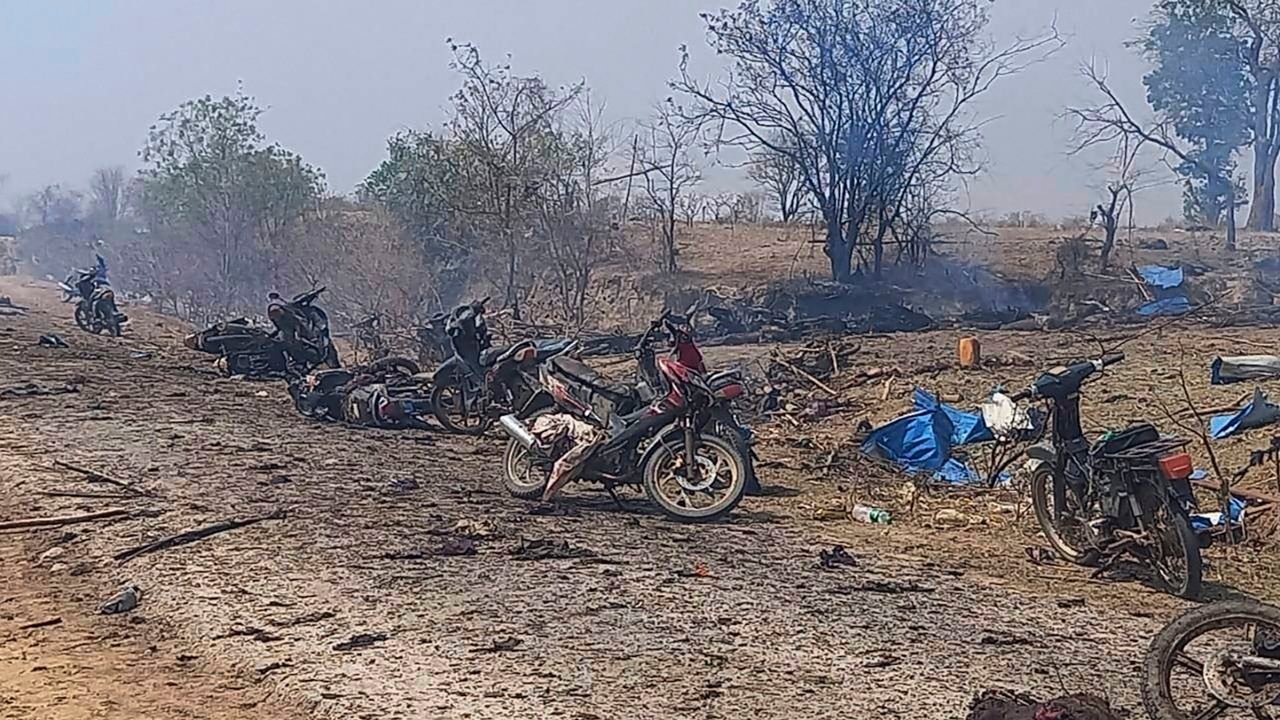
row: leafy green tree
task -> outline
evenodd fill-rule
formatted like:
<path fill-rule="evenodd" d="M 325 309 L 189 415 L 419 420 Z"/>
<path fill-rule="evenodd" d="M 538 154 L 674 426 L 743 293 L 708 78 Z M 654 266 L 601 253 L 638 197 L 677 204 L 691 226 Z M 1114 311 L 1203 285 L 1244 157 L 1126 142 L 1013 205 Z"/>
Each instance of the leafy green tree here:
<path fill-rule="evenodd" d="M 1227 3 L 1216 0 L 1160 0 L 1153 11 L 1153 21 L 1140 45 L 1153 67 L 1144 78 L 1149 103 L 1158 115 L 1169 120 L 1174 133 L 1186 143 L 1186 152 L 1191 159 L 1178 162 L 1174 167 L 1184 178 L 1184 210 L 1188 219 L 1216 226 L 1221 223 L 1234 196 L 1238 204 L 1245 196 L 1242 188 L 1233 188 L 1220 179 L 1234 176 L 1237 149 L 1251 142 L 1267 145 L 1266 138 L 1252 136 L 1254 81 L 1247 64 L 1248 42 L 1240 35 L 1239 20 Z M 1268 216 L 1274 212 L 1274 179 L 1254 184 L 1255 208 Z M 1270 178 L 1274 178 L 1275 155 L 1268 149 L 1261 160 L 1263 171 L 1270 156 Z M 1266 225 L 1260 220 L 1255 223 L 1252 212 L 1250 225 Z"/>
<path fill-rule="evenodd" d="M 183 244 L 192 267 L 174 269 L 206 279 L 205 295 L 223 308 L 259 304 L 263 290 L 279 281 L 291 233 L 309 208 L 314 207 L 324 189 L 323 174 L 277 144 L 268 144 L 256 123 L 263 112 L 249 96 L 239 93 L 217 99 L 208 96 L 185 102 L 153 125 L 140 155 L 145 165 L 142 173 L 141 210 L 151 229 L 175 244 Z"/>

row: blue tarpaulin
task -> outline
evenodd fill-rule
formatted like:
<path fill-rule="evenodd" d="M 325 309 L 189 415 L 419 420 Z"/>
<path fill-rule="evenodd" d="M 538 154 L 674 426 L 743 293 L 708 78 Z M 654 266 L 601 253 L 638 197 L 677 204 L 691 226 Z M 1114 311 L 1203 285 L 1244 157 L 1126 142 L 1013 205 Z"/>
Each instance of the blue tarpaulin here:
<path fill-rule="evenodd" d="M 871 431 L 862 444 L 862 452 L 891 461 L 911 472 L 930 472 L 937 479 L 954 484 L 972 483 L 981 480 L 979 473 L 951 456 L 951 448 L 973 443 L 993 440 L 994 436 L 978 413 L 967 413 L 942 403 L 930 393 L 917 389 L 914 396 L 915 411 L 899 417 Z"/>
<path fill-rule="evenodd" d="M 1181 286 L 1184 280 L 1184 274 L 1181 267 L 1169 267 L 1157 265 L 1147 265 L 1136 268 L 1139 274 L 1147 284 L 1155 288 L 1165 290 Z"/>
<path fill-rule="evenodd" d="M 1256 388 L 1253 397 L 1244 407 L 1233 413 L 1217 415 L 1210 418 L 1210 432 L 1213 438 L 1220 439 L 1234 435 L 1242 431 L 1270 424 L 1280 418 L 1280 407 L 1270 404 L 1260 388 Z"/>
<path fill-rule="evenodd" d="M 1197 532 L 1203 532 L 1224 524 L 1222 514 L 1219 510 L 1218 512 L 1198 513 L 1190 515 L 1192 529 Z M 1229 501 L 1228 511 L 1232 525 L 1239 525 L 1245 513 L 1246 505 L 1245 501 L 1232 496 Z"/>
<path fill-rule="evenodd" d="M 1180 295 L 1159 299 L 1146 304 L 1137 309 L 1138 314 L 1149 317 L 1158 316 L 1180 315 L 1189 312 L 1191 308 L 1191 303 L 1187 297 Z"/>

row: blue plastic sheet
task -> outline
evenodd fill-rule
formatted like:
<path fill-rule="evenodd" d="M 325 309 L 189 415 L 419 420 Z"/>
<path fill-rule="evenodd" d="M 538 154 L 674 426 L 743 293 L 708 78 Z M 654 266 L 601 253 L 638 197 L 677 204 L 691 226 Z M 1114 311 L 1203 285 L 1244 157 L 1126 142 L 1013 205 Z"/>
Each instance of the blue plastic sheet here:
<path fill-rule="evenodd" d="M 899 417 L 871 431 L 860 448 L 864 453 L 891 461 L 911 473 L 928 472 L 936 479 L 953 484 L 966 484 L 980 481 L 981 475 L 951 455 L 951 448 L 973 443 L 993 440 L 994 436 L 979 414 L 966 412 L 942 403 L 930 393 L 917 389 L 914 396 L 915 411 Z"/>
<path fill-rule="evenodd" d="M 1198 513 L 1190 515 L 1192 529 L 1197 532 L 1202 532 L 1225 525 L 1220 511 L 1210 513 Z M 1229 501 L 1228 512 L 1232 525 L 1239 525 L 1243 518 L 1246 506 L 1246 502 L 1233 496 Z"/>
<path fill-rule="evenodd" d="M 1145 265 L 1137 268 L 1138 273 L 1148 285 L 1158 289 L 1169 289 L 1181 286 L 1184 280 L 1184 274 L 1181 267 L 1169 267 L 1157 265 Z"/>
<path fill-rule="evenodd" d="M 1179 295 L 1153 301 L 1137 309 L 1137 314 L 1150 317 L 1161 316 L 1183 315 L 1191 310 L 1191 303 L 1187 297 Z"/>
<path fill-rule="evenodd" d="M 1259 387 L 1251 399 L 1243 408 L 1235 412 L 1217 415 L 1210 418 L 1210 432 L 1213 438 L 1218 439 L 1229 437 L 1245 430 L 1263 426 L 1280 419 L 1280 408 L 1270 403 Z"/>

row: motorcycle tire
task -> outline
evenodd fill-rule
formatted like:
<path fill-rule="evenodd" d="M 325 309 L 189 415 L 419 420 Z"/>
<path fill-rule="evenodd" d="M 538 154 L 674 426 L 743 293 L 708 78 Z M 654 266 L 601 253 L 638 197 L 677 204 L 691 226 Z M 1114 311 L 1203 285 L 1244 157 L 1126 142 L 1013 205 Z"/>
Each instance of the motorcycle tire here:
<path fill-rule="evenodd" d="M 728 460 L 731 476 L 731 484 L 723 500 L 704 508 L 691 508 L 680 505 L 664 494 L 659 487 L 660 475 L 672 458 L 682 455 L 684 450 L 682 437 L 662 441 L 667 445 L 649 454 L 642 471 L 642 481 L 646 496 L 669 518 L 684 522 L 708 522 L 720 520 L 726 516 L 735 508 L 745 495 L 746 477 L 743 460 L 732 441 L 713 435 L 702 435 L 699 440 L 700 449 L 711 448 L 719 456 L 718 460 Z"/>
<path fill-rule="evenodd" d="M 439 424 L 447 431 L 451 433 L 472 436 L 479 436 L 485 434 L 493 420 L 486 416 L 472 418 L 475 424 L 471 425 L 459 424 L 451 414 L 448 405 L 457 400 L 460 393 L 464 392 L 460 385 L 450 384 L 438 384 L 433 387 L 429 400 L 433 414 Z M 445 398 L 446 393 L 453 393 L 447 402 Z M 465 398 L 461 401 L 465 404 Z"/>
<path fill-rule="evenodd" d="M 105 324 L 109 334 L 113 337 L 120 337 L 122 334 L 122 325 L 118 319 L 113 319 Z"/>
<path fill-rule="evenodd" d="M 502 484 L 511 496 L 523 500 L 536 500 L 542 497 L 549 479 L 550 471 L 549 467 L 541 471 L 541 477 L 534 483 L 533 478 L 538 469 L 527 465 L 527 459 L 530 452 L 513 438 L 508 440 L 503 459 Z M 530 415 L 528 420 L 543 414 L 554 412 L 555 408 L 546 408 Z M 530 472 L 527 482 L 522 476 L 521 467 L 527 467 Z"/>
<path fill-rule="evenodd" d="M 397 372 L 409 376 L 415 375 L 421 372 L 418 364 L 411 359 L 399 356 L 390 356 L 375 361 L 369 366 L 371 374 L 377 374 L 387 372 Z"/>
<path fill-rule="evenodd" d="M 82 306 L 78 304 L 74 311 L 74 318 L 78 327 L 86 332 L 93 333 L 91 319 L 88 314 Z"/>
<path fill-rule="evenodd" d="M 1158 582 L 1167 593 L 1192 601 L 1199 598 L 1202 590 L 1203 563 L 1199 540 L 1191 526 L 1188 516 L 1173 498 L 1167 497 L 1164 502 L 1163 509 L 1169 520 L 1164 529 L 1166 538 L 1175 541 L 1179 547 L 1179 559 L 1186 572 L 1180 577 L 1173 579 L 1165 577 L 1155 568 L 1151 568 L 1157 577 Z"/>
<path fill-rule="evenodd" d="M 1144 658 L 1140 680 L 1140 689 L 1143 704 L 1151 720 L 1187 720 L 1192 717 L 1178 707 L 1173 697 L 1170 679 L 1175 665 L 1180 664 L 1179 657 L 1185 647 L 1204 632 L 1231 626 L 1248 624 L 1280 630 L 1280 608 L 1248 599 L 1232 599 L 1195 607 L 1184 612 L 1162 628 L 1151 641 Z"/>
<path fill-rule="evenodd" d="M 1053 517 L 1053 510 L 1050 505 L 1053 491 L 1053 470 L 1051 466 L 1042 464 L 1036 468 L 1032 474 L 1030 484 L 1034 513 L 1041 531 L 1055 554 L 1067 561 L 1076 565 L 1089 566 L 1096 564 L 1098 557 L 1097 551 L 1087 547 L 1079 547 L 1064 538 Z M 1074 499 L 1074 494 L 1068 489 L 1068 500 Z"/>
<path fill-rule="evenodd" d="M 335 345 L 329 344 L 326 349 L 322 364 L 331 369 L 337 369 L 342 366 Z"/>

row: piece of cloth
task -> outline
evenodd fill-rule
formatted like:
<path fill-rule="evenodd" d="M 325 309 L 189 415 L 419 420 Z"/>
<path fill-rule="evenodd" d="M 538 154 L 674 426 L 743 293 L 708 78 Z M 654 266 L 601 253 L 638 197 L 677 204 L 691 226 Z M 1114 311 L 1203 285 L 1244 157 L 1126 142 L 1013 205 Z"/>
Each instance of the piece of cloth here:
<path fill-rule="evenodd" d="M 1136 268 L 1139 274 L 1147 284 L 1157 289 L 1165 290 L 1181 286 L 1184 280 L 1184 273 L 1182 267 L 1170 267 L 1158 265 L 1146 265 Z"/>
<path fill-rule="evenodd" d="M 1242 431 L 1267 425 L 1280 419 L 1280 408 L 1270 403 L 1260 388 L 1255 388 L 1254 394 L 1250 401 L 1238 411 L 1214 416 L 1210 418 L 1210 432 L 1213 438 L 1220 439 L 1232 436 Z"/>
<path fill-rule="evenodd" d="M 530 427 L 531 434 L 546 448 L 567 439 L 572 446 L 555 461 L 542 499 L 548 501 L 557 494 L 568 481 L 572 479 L 593 450 L 605 439 L 604 433 L 593 425 L 565 413 L 555 413 L 538 416 Z"/>
<path fill-rule="evenodd" d="M 1030 416 L 1025 409 L 1019 408 L 1010 397 L 1000 392 L 995 392 L 990 399 L 981 405 L 981 413 L 983 421 L 994 436 L 1003 439 L 1013 438 L 1024 432 L 1034 430 L 1035 426 Z"/>
<path fill-rule="evenodd" d="M 1280 356 L 1270 355 L 1244 355 L 1240 356 L 1221 356 L 1214 359 L 1211 365 L 1211 384 L 1222 385 L 1251 380 L 1275 378 L 1280 377 Z"/>

